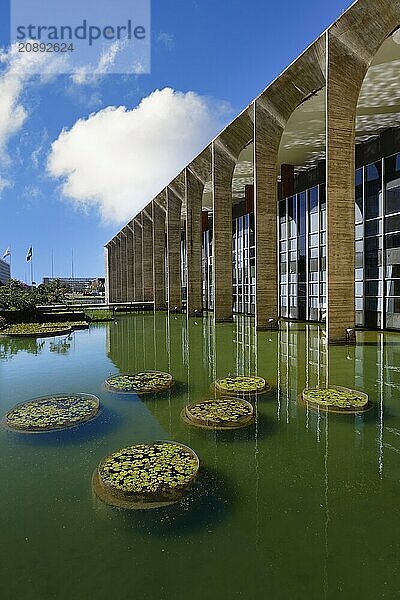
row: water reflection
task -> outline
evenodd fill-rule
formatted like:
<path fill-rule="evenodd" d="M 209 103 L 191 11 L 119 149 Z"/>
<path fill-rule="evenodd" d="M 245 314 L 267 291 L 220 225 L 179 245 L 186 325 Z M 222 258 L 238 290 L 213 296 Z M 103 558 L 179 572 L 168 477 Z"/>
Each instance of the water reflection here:
<path fill-rule="evenodd" d="M 25 352 L 29 354 L 37 355 L 41 353 L 45 345 L 45 341 L 40 339 L 27 337 L 27 338 L 20 339 L 1 337 L 0 340 L 0 360 L 9 360 L 20 352 Z"/>
<path fill-rule="evenodd" d="M 63 339 L 55 341 L 50 342 L 49 347 L 50 352 L 53 352 L 57 354 L 65 355 L 69 353 L 71 346 L 71 342 L 70 338 L 65 338 L 67 339 Z"/>
<path fill-rule="evenodd" d="M 118 321 L 76 333 L 66 360 L 56 352 L 43 351 L 34 356 L 20 351 L 6 364 L 1 362 L 0 394 L 4 409 L 26 397 L 61 392 L 67 389 L 99 394 L 109 426 L 101 420 L 70 434 L 67 444 L 63 435 L 30 441 L 0 430 L 0 472 L 4 485 L 2 506 L 4 543 L 8 573 L 17 575 L 29 568 L 30 582 L 8 575 L 9 598 L 28 597 L 33 584 L 39 598 L 60 587 L 57 577 L 60 563 L 79 576 L 81 597 L 89 597 L 94 588 L 125 598 L 134 585 L 141 596 L 170 599 L 204 595 L 204 572 L 212 585 L 212 594 L 221 599 L 239 597 L 254 600 L 265 589 L 271 598 L 353 598 L 356 594 L 367 600 L 374 600 L 384 593 L 391 598 L 397 595 L 399 569 L 396 548 L 400 521 L 397 507 L 400 488 L 398 473 L 400 446 L 400 335 L 358 331 L 358 345 L 326 347 L 323 330 L 315 325 L 282 323 L 280 331 L 255 332 L 253 319 L 238 316 L 232 324 L 215 324 L 210 316 L 187 320 L 184 315 L 150 314 L 121 316 Z M 98 462 L 109 453 L 128 444 L 170 438 L 192 447 L 200 457 L 204 475 L 189 502 L 162 513 L 130 514 L 96 503 L 90 491 L 90 478 Z M 233 432 L 202 431 L 188 426 L 179 416 L 186 403 L 209 395 L 212 381 L 228 374 L 260 374 L 272 384 L 272 393 L 256 398 L 257 420 L 253 427 Z M 297 400 L 303 388 L 328 383 L 364 390 L 369 395 L 374 408 L 368 414 L 344 416 L 309 410 Z M 171 372 L 179 384 L 171 393 L 140 398 L 107 393 L 101 385 L 110 372 L 159 369 Z M 50 562 L 46 575 L 31 567 L 45 554 Z M 120 580 L 109 575 L 123 572 L 124 588 L 118 587 Z M 69 589 L 59 599 L 72 597 Z M 154 577 L 155 563 L 160 577 Z"/>
<path fill-rule="evenodd" d="M 356 346 L 327 346 L 323 327 L 314 324 L 282 323 L 279 332 L 256 333 L 253 319 L 237 315 L 233 324 L 215 324 L 211 316 L 187 320 L 184 315 L 146 314 L 123 319 L 107 328 L 107 353 L 119 371 L 127 372 L 148 369 L 171 371 L 179 384 L 172 395 L 181 397 L 182 405 L 208 395 L 210 384 L 217 378 L 229 374 L 248 375 L 258 373 L 276 386 L 271 401 L 276 401 L 276 420 L 286 425 L 299 418 L 299 412 L 305 414 L 304 425 L 307 430 L 313 431 L 318 443 L 323 442 L 326 414 L 299 405 L 298 398 L 305 387 L 340 385 L 364 391 L 369 394 L 373 409 L 371 414 L 345 417 L 347 423 L 352 422 L 355 447 L 362 448 L 366 421 L 373 419 L 376 423 L 377 445 L 377 468 L 379 475 L 383 476 L 385 448 L 398 452 L 400 434 L 392 427 L 384 427 L 387 415 L 400 416 L 400 411 L 393 399 L 400 389 L 400 336 L 394 333 L 358 332 Z M 172 432 L 173 409 L 169 407 L 167 429 Z M 386 433 L 391 441 L 385 440 Z"/>

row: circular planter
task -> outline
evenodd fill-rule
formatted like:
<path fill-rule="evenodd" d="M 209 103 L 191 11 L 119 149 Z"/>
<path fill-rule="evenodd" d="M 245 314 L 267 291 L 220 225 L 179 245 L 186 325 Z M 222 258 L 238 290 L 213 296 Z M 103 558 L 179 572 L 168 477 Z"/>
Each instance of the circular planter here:
<path fill-rule="evenodd" d="M 37 324 L 30 324 L 22 327 L 17 325 L 12 326 L 1 331 L 1 335 L 4 335 L 8 337 L 18 338 L 35 337 L 52 337 L 60 335 L 65 335 L 70 334 L 72 330 L 70 326 L 63 325 L 59 327 L 54 327 L 50 328 L 45 325 Z"/>
<path fill-rule="evenodd" d="M 5 415 L 4 422 L 7 427 L 13 430 L 26 433 L 37 433 L 65 429 L 79 425 L 92 419 L 97 415 L 100 406 L 99 399 L 95 396 L 88 394 L 80 393 L 78 394 L 70 394 L 41 397 L 37 398 L 18 404 Z"/>
<path fill-rule="evenodd" d="M 262 377 L 254 376 L 229 376 L 214 382 L 214 388 L 219 394 L 231 396 L 234 395 L 240 395 L 242 396 L 260 394 L 270 391 L 271 387 Z"/>
<path fill-rule="evenodd" d="M 351 414 L 364 412 L 370 409 L 369 398 L 367 394 L 359 391 L 340 386 L 330 386 L 327 388 L 308 388 L 304 389 L 301 396 L 301 400 L 308 406 L 327 412 Z"/>
<path fill-rule="evenodd" d="M 95 494 L 104 502 L 114 507 L 133 509 L 148 509 L 171 505 L 181 500 L 192 484 L 196 477 L 199 469 L 199 459 L 193 450 L 177 442 L 163 441 L 158 441 L 152 444 L 140 444 L 126 447 L 115 452 L 102 460 L 93 474 L 92 481 L 92 487 Z"/>
<path fill-rule="evenodd" d="M 172 375 L 168 373 L 156 371 L 147 371 L 135 374 L 120 374 L 109 377 L 105 382 L 105 388 L 109 391 L 121 393 L 148 394 L 160 392 L 170 389 L 174 385 L 174 381 Z"/>
<path fill-rule="evenodd" d="M 183 421 L 200 428 L 218 430 L 237 429 L 251 425 L 255 419 L 253 406 L 245 400 L 236 398 L 226 397 L 222 399 L 209 399 L 190 404 L 185 407 L 181 414 Z"/>

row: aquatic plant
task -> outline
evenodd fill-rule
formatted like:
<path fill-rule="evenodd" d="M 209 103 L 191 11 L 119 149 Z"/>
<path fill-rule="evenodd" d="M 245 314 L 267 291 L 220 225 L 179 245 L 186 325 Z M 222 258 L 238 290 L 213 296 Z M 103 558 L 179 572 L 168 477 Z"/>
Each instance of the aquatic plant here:
<path fill-rule="evenodd" d="M 143 394 L 159 392 L 169 389 L 174 383 L 172 375 L 168 373 L 156 371 L 148 371 L 135 374 L 122 374 L 114 375 L 108 378 L 105 383 L 106 390 L 117 392 Z"/>
<path fill-rule="evenodd" d="M 100 309 L 85 309 L 85 318 L 92 322 L 102 322 L 113 321 L 115 320 L 115 316 L 114 312 L 110 310 Z"/>
<path fill-rule="evenodd" d="M 254 411 L 252 405 L 248 402 L 242 399 L 226 397 L 220 400 L 212 399 L 202 401 L 191 404 L 185 407 L 182 415 L 185 420 L 195 425 L 206 428 L 221 429 L 245 427 L 254 421 Z"/>
<path fill-rule="evenodd" d="M 97 480 L 101 488 L 112 495 L 134 502 L 170 502 L 179 500 L 184 492 L 190 485 L 196 477 L 199 467 L 199 461 L 197 456 L 191 449 L 176 442 L 156 442 L 152 444 L 141 444 L 129 446 L 119 450 L 102 460 L 97 470 Z"/>
<path fill-rule="evenodd" d="M 4 335 L 16 337 L 24 337 L 31 336 L 42 337 L 67 334 L 71 332 L 71 327 L 69 323 L 17 323 L 19 324 L 10 325 L 1 330 L 1 335 Z M 74 327 L 77 325 L 74 322 Z"/>
<path fill-rule="evenodd" d="M 326 388 L 307 388 L 303 390 L 302 399 L 308 404 L 312 406 L 322 408 L 320 409 L 336 412 L 357 412 L 367 409 L 369 402 L 368 395 L 362 392 L 339 386 L 330 386 Z"/>
<path fill-rule="evenodd" d="M 237 393 L 242 394 L 254 394 L 263 392 L 269 390 L 270 388 L 269 384 L 262 377 L 254 376 L 229 376 L 225 378 L 217 380 L 214 385 L 216 390 L 222 394 L 233 394 Z"/>
<path fill-rule="evenodd" d="M 30 432 L 40 432 L 66 428 L 74 426 L 94 418 L 97 414 L 99 409 L 99 398 L 88 394 L 66 394 L 64 395 L 48 396 L 33 399 L 17 405 L 6 414 L 5 418 L 5 422 L 8 427 L 16 430 Z"/>

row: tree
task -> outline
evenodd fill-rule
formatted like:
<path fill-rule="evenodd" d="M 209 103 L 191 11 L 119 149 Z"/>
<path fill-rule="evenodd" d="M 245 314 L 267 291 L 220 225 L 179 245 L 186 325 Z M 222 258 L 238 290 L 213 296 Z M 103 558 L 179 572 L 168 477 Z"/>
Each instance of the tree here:
<path fill-rule="evenodd" d="M 57 303 L 64 301 L 67 293 L 69 292 L 69 287 L 58 279 L 45 284 L 41 284 L 37 287 L 30 287 L 18 280 L 11 279 L 8 283 L 0 287 L 0 309 L 27 310 L 34 310 L 37 305 Z"/>

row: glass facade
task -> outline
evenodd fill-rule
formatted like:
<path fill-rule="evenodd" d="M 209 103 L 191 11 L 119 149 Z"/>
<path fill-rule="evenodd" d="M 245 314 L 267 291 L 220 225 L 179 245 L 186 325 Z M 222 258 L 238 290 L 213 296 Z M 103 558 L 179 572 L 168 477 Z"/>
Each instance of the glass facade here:
<path fill-rule="evenodd" d="M 280 316 L 286 318 L 315 321 L 324 320 L 326 308 L 326 216 L 325 185 L 320 185 L 279 201 L 279 269 L 280 291 Z"/>
<path fill-rule="evenodd" d="M 396 154 L 356 170 L 356 309 L 357 325 L 373 328 L 400 328 L 400 154 Z"/>
<path fill-rule="evenodd" d="M 383 329 L 400 329 L 400 152 L 359 168 L 355 174 L 355 296 L 356 324 L 361 327 Z M 308 321 L 324 321 L 326 317 L 327 292 L 326 235 L 326 186 L 322 183 L 279 201 L 278 214 L 278 242 L 280 317 Z M 254 214 L 250 212 L 233 219 L 232 246 L 233 286 L 233 308 L 235 313 L 255 314 L 255 247 Z M 202 267 L 203 273 L 203 307 L 212 310 L 212 225 L 203 235 Z"/>
<path fill-rule="evenodd" d="M 368 328 L 379 328 L 400 329 L 400 154 L 396 154 L 359 168 L 355 174 L 355 293 L 356 325 Z M 326 212 L 325 185 L 321 184 L 279 202 L 279 247 L 280 317 L 312 321 L 323 321 L 326 313 Z"/>
<path fill-rule="evenodd" d="M 233 310 L 238 313 L 251 314 L 255 314 L 255 246 L 254 223 L 254 213 L 248 213 L 233 220 L 233 233 L 232 252 L 233 274 Z"/>
<path fill-rule="evenodd" d="M 212 271 L 212 257 L 213 253 L 212 242 L 212 227 L 203 232 L 202 255 L 202 283 L 203 305 L 203 309 L 208 310 L 212 310 L 213 306 L 213 294 Z"/>

